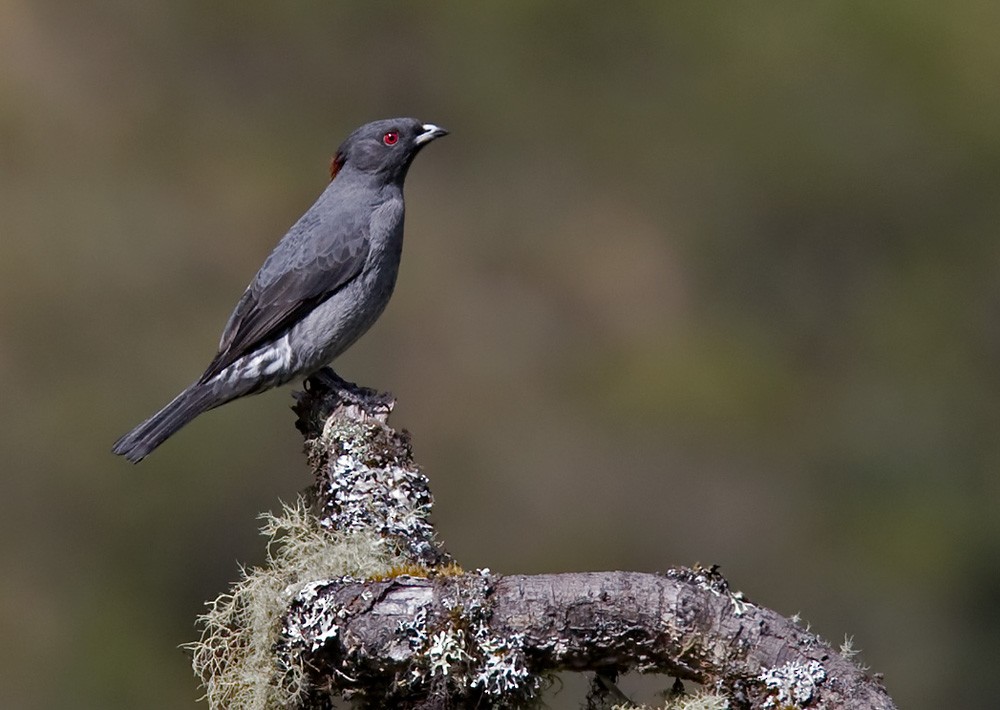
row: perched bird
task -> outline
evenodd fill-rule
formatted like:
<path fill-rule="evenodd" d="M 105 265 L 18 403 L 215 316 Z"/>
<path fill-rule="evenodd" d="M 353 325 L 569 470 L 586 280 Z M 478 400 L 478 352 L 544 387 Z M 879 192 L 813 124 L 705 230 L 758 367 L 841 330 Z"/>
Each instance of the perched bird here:
<path fill-rule="evenodd" d="M 317 371 L 346 350 L 369 329 L 385 308 L 394 288 L 402 251 L 404 214 L 403 183 L 415 155 L 431 141 L 448 133 L 445 129 L 410 117 L 371 122 L 355 130 L 341 145 L 331 162 L 331 181 L 315 203 L 276 245 L 238 302 L 223 331 L 218 353 L 201 376 L 165 407 L 114 443 L 113 452 L 137 463 L 197 415 L 242 396 L 260 392 Z"/>

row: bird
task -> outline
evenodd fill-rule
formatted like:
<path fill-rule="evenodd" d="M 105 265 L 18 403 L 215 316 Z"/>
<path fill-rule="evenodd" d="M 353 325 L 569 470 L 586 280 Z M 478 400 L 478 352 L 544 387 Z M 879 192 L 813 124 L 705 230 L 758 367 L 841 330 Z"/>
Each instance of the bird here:
<path fill-rule="evenodd" d="M 449 133 L 445 128 L 413 118 L 397 118 L 370 122 L 354 130 L 339 147 L 330 163 L 330 181 L 316 201 L 279 241 L 243 293 L 223 329 L 218 350 L 202 375 L 169 403 L 117 441 L 111 451 L 136 464 L 198 415 L 235 399 L 269 389 L 317 372 L 354 344 L 376 322 L 391 298 L 400 264 L 403 241 L 404 207 L 403 184 L 414 157 L 430 142 Z"/>

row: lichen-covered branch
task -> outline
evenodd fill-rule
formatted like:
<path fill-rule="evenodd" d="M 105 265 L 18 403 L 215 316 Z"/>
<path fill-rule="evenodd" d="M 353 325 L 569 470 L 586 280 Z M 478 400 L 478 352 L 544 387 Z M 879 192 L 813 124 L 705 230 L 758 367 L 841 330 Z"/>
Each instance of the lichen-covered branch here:
<path fill-rule="evenodd" d="M 301 504 L 271 518 L 264 531 L 272 538 L 268 566 L 252 570 L 203 617 L 204 635 L 193 648 L 196 669 L 204 680 L 210 705 L 229 708 L 284 706 L 327 708 L 338 697 L 352 698 L 360 707 L 429 708 L 524 707 L 537 697 L 547 675 L 556 671 L 597 671 L 602 689 L 620 671 L 660 672 L 699 683 L 719 695 L 720 708 L 849 708 L 888 710 L 894 707 L 880 682 L 807 630 L 734 592 L 716 569 L 678 568 L 659 575 L 619 572 L 502 577 L 485 570 L 463 572 L 437 541 L 430 520 L 432 501 L 427 479 L 414 463 L 408 435 L 387 426 L 393 398 L 347 383 L 328 370 L 310 379 L 294 406 L 316 480 L 311 514 Z"/>
<path fill-rule="evenodd" d="M 392 430 L 386 423 L 395 402 L 391 396 L 344 381 L 328 368 L 308 380 L 305 392 L 296 393 L 297 426 L 304 436 L 307 456 L 314 473 L 318 519 L 325 528 L 342 532 L 375 532 L 408 556 L 415 565 L 439 567 L 452 561 L 440 543 L 435 540 L 435 532 L 429 520 L 433 501 L 427 479 L 414 463 L 408 433 Z"/>
<path fill-rule="evenodd" d="M 286 638 L 292 638 L 328 687 L 362 696 L 371 707 L 396 707 L 411 699 L 436 693 L 462 699 L 458 707 L 486 707 L 513 699 L 515 707 L 533 694 L 542 673 L 564 670 L 657 671 L 700 683 L 727 695 L 732 707 L 763 708 L 815 707 L 888 709 L 894 707 L 883 687 L 822 640 L 787 619 L 731 593 L 721 577 L 709 570 L 676 569 L 662 575 L 620 572 L 519 576 L 503 576 L 480 573 L 430 579 L 406 577 L 375 582 L 336 580 L 313 588 L 297 599 L 286 622 Z M 321 621 L 336 618 L 334 632 Z"/>

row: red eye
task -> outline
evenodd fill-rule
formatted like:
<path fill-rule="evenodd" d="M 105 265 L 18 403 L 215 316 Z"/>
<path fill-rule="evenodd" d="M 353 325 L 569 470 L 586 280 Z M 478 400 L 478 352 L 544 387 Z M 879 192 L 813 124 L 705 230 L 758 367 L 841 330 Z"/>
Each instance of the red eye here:
<path fill-rule="evenodd" d="M 389 146 L 393 146 L 398 142 L 399 138 L 399 133 L 395 131 L 391 131 L 386 133 L 383 137 L 383 141 L 385 145 Z"/>

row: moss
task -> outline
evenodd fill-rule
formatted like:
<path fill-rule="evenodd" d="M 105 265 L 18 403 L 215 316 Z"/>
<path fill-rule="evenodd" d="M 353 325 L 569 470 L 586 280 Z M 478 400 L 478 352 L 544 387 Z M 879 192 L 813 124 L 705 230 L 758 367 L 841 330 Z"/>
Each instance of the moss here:
<path fill-rule="evenodd" d="M 308 691 L 304 670 L 291 659 L 282 659 L 273 652 L 281 633 L 283 620 L 290 602 L 301 589 L 312 581 L 342 577 L 368 578 L 381 575 L 404 564 L 403 558 L 390 552 L 383 540 L 371 533 L 340 534 L 323 529 L 300 498 L 294 505 L 285 505 L 279 514 L 264 514 L 261 531 L 268 539 L 266 563 L 261 567 L 242 570 L 242 580 L 233 584 L 229 592 L 208 603 L 208 611 L 200 617 L 201 639 L 187 646 L 193 655 L 193 668 L 202 681 L 209 707 L 239 710 L 263 710 L 267 708 L 294 706 Z"/>
<path fill-rule="evenodd" d="M 700 692 L 693 695 L 682 695 L 669 701 L 664 705 L 655 707 L 644 705 L 614 705 L 611 710 L 729 710 L 730 706 L 729 701 L 725 696 L 709 692 Z"/>
<path fill-rule="evenodd" d="M 457 563 L 451 562 L 435 569 L 435 575 L 444 577 L 451 576 L 460 576 L 465 574 L 465 570 Z"/>
<path fill-rule="evenodd" d="M 369 577 L 372 581 L 384 581 L 404 576 L 428 578 L 433 574 L 431 569 L 422 565 L 411 563 L 405 563 L 391 567 L 383 572 L 374 574 Z"/>

